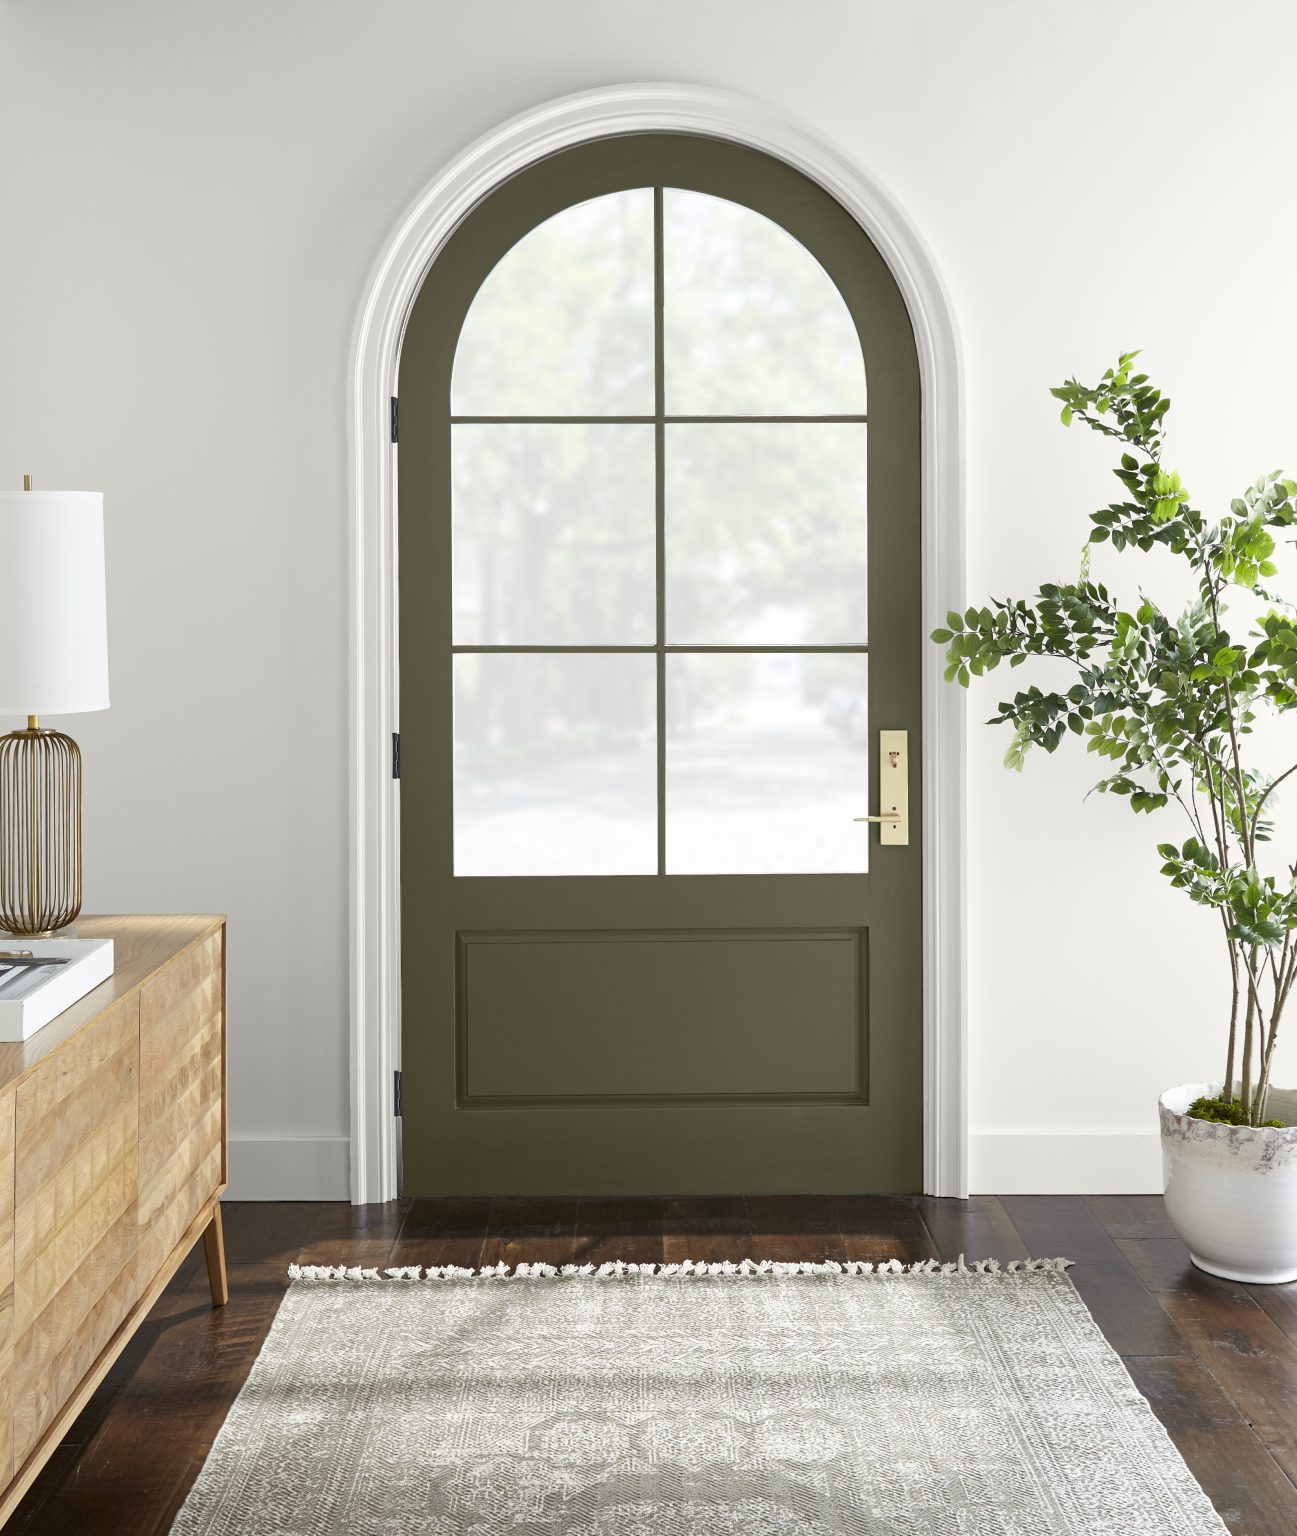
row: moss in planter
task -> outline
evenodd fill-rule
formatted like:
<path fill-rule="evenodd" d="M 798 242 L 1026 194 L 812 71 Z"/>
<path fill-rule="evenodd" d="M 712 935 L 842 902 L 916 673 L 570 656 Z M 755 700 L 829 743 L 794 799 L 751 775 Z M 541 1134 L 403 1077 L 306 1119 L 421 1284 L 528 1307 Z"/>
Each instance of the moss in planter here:
<path fill-rule="evenodd" d="M 1186 1112 L 1190 1117 L 1216 1123 L 1246 1126 L 1252 1124 L 1237 1098 L 1226 1099 L 1221 1095 L 1210 1097 L 1202 1096 L 1193 1101 Z M 1277 1119 L 1271 1119 L 1261 1123 L 1267 1127 L 1283 1128 L 1283 1122 Z"/>

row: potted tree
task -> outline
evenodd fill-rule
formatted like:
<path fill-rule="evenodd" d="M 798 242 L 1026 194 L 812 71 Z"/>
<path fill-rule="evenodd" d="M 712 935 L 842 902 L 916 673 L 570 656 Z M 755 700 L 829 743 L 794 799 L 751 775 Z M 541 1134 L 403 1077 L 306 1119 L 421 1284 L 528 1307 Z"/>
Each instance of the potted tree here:
<path fill-rule="evenodd" d="M 1032 601 L 1004 599 L 950 616 L 931 638 L 947 648 L 946 680 L 962 685 L 1007 661 L 1014 668 L 1034 657 L 1053 659 L 1046 682 L 1057 682 L 1060 662 L 1068 674 L 1059 687 L 1026 686 L 1001 705 L 991 722 L 1012 729 L 1005 765 L 1020 771 L 1030 747 L 1053 752 L 1071 735 L 1106 763 L 1097 791 L 1122 796 L 1139 815 L 1170 807 L 1187 822 L 1185 840 L 1158 844 L 1161 872 L 1191 900 L 1216 914 L 1231 997 L 1221 1078 L 1169 1089 L 1159 1101 L 1167 1211 L 1201 1269 L 1233 1279 L 1273 1284 L 1297 1279 L 1297 1093 L 1280 1091 L 1270 1080 L 1282 1017 L 1297 975 L 1297 848 L 1272 840 L 1276 792 L 1297 764 L 1265 768 L 1254 727 L 1263 713 L 1286 714 L 1297 708 L 1297 608 L 1271 591 L 1277 532 L 1297 524 L 1297 484 L 1275 473 L 1259 478 L 1215 521 L 1195 510 L 1178 474 L 1163 466 L 1164 430 L 1169 403 L 1127 353 L 1092 388 L 1072 379 L 1054 389 L 1064 426 L 1078 420 L 1115 443 L 1122 498 L 1095 512 L 1076 581 L 1042 585 Z M 1090 547 L 1107 543 L 1119 551 L 1165 549 L 1184 560 L 1191 601 L 1173 616 L 1144 595 L 1127 610 L 1090 573 Z M 1231 602 L 1255 609 L 1238 635 L 1228 629 Z"/>

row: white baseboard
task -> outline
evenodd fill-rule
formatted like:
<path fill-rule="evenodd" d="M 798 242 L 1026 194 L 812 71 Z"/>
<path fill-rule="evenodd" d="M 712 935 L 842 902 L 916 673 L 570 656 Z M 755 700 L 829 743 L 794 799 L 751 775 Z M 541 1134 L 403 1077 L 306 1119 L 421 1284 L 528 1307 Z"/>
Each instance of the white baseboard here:
<path fill-rule="evenodd" d="M 969 1192 L 999 1194 L 1153 1194 L 1161 1192 L 1160 1140 L 1157 1131 L 1125 1133 L 1006 1133 L 972 1134 L 969 1151 Z M 345 1137 L 231 1137 L 229 1146 L 229 1188 L 226 1198 L 233 1200 L 349 1200 L 349 1138 Z"/>
<path fill-rule="evenodd" d="M 225 1199 L 243 1201 L 292 1200 L 296 1201 L 349 1200 L 349 1137 L 254 1137 L 230 1136 L 228 1154 L 229 1187 Z"/>
<path fill-rule="evenodd" d="M 1155 1131 L 1124 1133 L 1026 1133 L 972 1134 L 969 1151 L 969 1192 L 991 1194 L 1161 1194 L 1162 1182 L 1159 1132 Z"/>

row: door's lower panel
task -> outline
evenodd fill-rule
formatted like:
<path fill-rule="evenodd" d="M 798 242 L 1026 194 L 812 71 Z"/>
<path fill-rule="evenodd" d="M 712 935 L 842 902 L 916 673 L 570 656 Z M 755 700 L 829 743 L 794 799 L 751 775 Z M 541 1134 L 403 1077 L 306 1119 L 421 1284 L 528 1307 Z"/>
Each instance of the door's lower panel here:
<path fill-rule="evenodd" d="M 427 991 L 406 950 L 402 1137 L 407 1195 L 652 1195 L 915 1191 L 921 1181 L 921 1139 L 919 1030 L 876 1025 L 919 1016 L 918 995 L 899 994 L 883 961 L 908 914 L 896 903 L 854 924 L 826 922 L 823 907 L 848 903 L 780 889 L 763 901 L 698 881 L 628 908 L 617 890 L 599 893 L 613 921 L 601 925 L 591 883 L 567 892 L 567 927 L 543 928 L 518 922 L 491 882 L 466 882 L 460 905 L 472 915 L 448 936 L 444 1013 L 427 1010 Z M 701 920 L 675 926 L 651 905 L 696 911 Z"/>
<path fill-rule="evenodd" d="M 457 936 L 457 1094 L 459 1108 L 530 1108 L 608 1104 L 649 1106 L 867 1104 L 867 929 L 716 930 L 464 932 Z"/>

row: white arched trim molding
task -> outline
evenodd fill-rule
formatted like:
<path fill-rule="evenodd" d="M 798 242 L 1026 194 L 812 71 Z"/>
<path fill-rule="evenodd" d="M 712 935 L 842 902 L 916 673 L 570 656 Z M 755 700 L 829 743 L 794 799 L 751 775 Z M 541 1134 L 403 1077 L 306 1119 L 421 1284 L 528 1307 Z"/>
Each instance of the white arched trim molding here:
<path fill-rule="evenodd" d="M 594 89 L 531 109 L 478 140 L 442 170 L 415 201 L 391 236 L 368 282 L 354 337 L 348 404 L 349 491 L 351 1194 L 355 1203 L 390 1199 L 397 1193 L 399 1156 L 392 1095 L 400 1048 L 399 789 L 391 774 L 392 733 L 398 726 L 395 460 L 389 419 L 403 333 L 415 297 L 441 246 L 467 212 L 507 177 L 547 155 L 579 143 L 632 132 L 679 131 L 736 141 L 782 160 L 818 182 L 855 217 L 887 261 L 908 304 L 917 343 L 923 391 L 923 600 L 925 631 L 962 603 L 964 550 L 961 373 L 958 339 L 947 294 L 918 231 L 889 194 L 842 152 L 753 99 L 714 89 L 649 82 Z M 939 649 L 925 644 L 923 720 L 924 892 L 924 1183 L 928 1194 L 965 1196 L 967 1153 L 964 987 L 963 724 L 961 691 L 944 686 Z"/>

